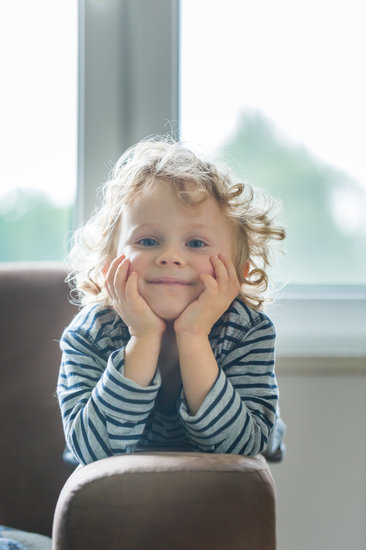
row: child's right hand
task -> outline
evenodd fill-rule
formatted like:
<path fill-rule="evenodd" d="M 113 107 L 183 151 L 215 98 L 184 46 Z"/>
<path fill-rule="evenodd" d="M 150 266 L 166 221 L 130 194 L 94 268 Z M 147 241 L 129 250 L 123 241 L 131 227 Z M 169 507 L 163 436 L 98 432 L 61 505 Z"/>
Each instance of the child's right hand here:
<path fill-rule="evenodd" d="M 138 292 L 138 274 L 132 271 L 128 276 L 130 261 L 123 255 L 114 259 L 110 265 L 105 280 L 105 287 L 115 310 L 126 324 L 128 326 L 131 336 L 142 337 L 156 335 L 161 335 L 165 331 L 166 325 L 164 321 L 154 313 L 148 304 Z"/>

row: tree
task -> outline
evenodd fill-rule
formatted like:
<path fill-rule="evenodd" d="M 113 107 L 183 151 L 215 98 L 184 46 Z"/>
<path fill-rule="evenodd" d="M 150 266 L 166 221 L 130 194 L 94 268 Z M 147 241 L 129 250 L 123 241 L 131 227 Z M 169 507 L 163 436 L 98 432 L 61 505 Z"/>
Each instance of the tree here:
<path fill-rule="evenodd" d="M 339 191 L 350 196 L 356 205 L 366 204 L 366 192 L 359 182 L 347 174 L 327 164 L 315 156 L 302 145 L 298 145 L 285 138 L 262 113 L 244 110 L 235 134 L 221 149 L 219 156 L 233 166 L 236 176 L 256 187 L 263 188 L 275 197 L 283 202 L 283 220 L 287 226 L 286 259 L 283 263 L 283 270 L 289 278 L 297 283 L 335 284 L 350 283 L 364 284 L 362 273 L 366 273 L 366 224 L 364 219 L 347 227 L 347 217 L 351 214 L 342 208 L 335 208 L 335 201 L 339 199 Z"/>

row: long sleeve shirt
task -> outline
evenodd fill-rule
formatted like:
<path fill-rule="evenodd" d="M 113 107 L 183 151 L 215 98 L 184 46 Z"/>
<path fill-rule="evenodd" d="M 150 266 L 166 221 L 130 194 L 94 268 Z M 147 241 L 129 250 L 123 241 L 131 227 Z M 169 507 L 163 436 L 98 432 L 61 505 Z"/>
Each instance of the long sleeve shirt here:
<path fill-rule="evenodd" d="M 175 408 L 169 411 L 160 408 L 158 396 L 161 385 L 161 376 L 158 367 L 150 386 L 143 387 L 124 376 L 124 351 L 130 335 L 127 327 L 114 310 L 94 304 L 83 308 L 64 331 L 61 341 L 62 359 L 57 390 L 67 445 L 79 462 L 85 464 L 105 457 L 156 447 L 172 448 L 177 447 L 205 452 L 256 455 L 264 450 L 275 423 L 277 414 L 278 390 L 274 368 L 275 329 L 272 322 L 264 313 L 253 310 L 237 298 L 211 329 L 209 340 L 219 368 L 217 379 L 195 415 L 191 415 L 182 389 Z"/>

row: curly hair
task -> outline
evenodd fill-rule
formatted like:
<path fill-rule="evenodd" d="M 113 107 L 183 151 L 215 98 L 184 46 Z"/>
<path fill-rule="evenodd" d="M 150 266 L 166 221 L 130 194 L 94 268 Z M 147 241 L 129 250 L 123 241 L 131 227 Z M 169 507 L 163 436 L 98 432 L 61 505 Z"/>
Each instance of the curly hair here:
<path fill-rule="evenodd" d="M 229 172 L 219 169 L 215 164 L 202 160 L 191 150 L 183 144 L 166 137 L 152 137 L 138 143 L 129 149 L 120 157 L 111 173 L 108 181 L 102 186 L 99 198 L 100 204 L 88 222 L 74 233 L 73 246 L 68 256 L 69 274 L 67 280 L 73 289 L 72 293 L 81 306 L 91 302 L 98 302 L 108 305 L 108 296 L 104 288 L 103 268 L 115 258 L 117 251 L 117 242 L 121 220 L 125 208 L 140 194 L 158 182 L 162 182 L 172 186 L 178 198 L 186 204 L 193 206 L 201 203 L 211 196 L 216 200 L 224 213 L 231 220 L 234 232 L 234 263 L 241 287 L 241 296 L 246 303 L 257 310 L 262 309 L 268 284 L 267 268 L 270 264 L 270 241 L 284 239 L 285 231 L 282 227 L 274 224 L 274 215 L 271 214 L 276 203 L 270 196 L 262 194 L 262 200 L 258 201 L 253 189 L 250 185 L 242 183 L 234 183 L 230 177 Z M 244 265 L 249 265 L 248 275 L 244 275 Z"/>

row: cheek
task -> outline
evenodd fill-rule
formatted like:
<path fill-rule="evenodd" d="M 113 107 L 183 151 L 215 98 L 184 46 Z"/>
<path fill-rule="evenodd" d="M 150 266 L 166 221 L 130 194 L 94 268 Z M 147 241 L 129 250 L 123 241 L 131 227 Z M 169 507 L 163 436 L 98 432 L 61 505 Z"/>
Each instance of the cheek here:
<path fill-rule="evenodd" d="M 205 257 L 201 257 L 196 259 L 195 266 L 196 271 L 200 273 L 208 274 L 212 276 L 214 276 L 214 269 L 209 256 Z"/>
<path fill-rule="evenodd" d="M 124 252 L 130 263 L 128 274 L 129 274 L 133 271 L 135 271 L 139 276 L 143 275 L 146 269 L 146 260 L 143 255 L 137 251 L 132 251 L 128 249 L 128 246 Z"/>

